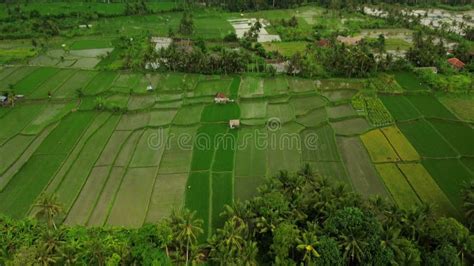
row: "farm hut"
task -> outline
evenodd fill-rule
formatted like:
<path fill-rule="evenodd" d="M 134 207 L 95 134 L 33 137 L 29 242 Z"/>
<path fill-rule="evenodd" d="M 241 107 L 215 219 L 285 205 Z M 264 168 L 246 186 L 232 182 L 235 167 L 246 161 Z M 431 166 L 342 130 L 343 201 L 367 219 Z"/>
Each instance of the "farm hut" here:
<path fill-rule="evenodd" d="M 1 97 L 0 95 L 0 105 L 6 105 L 7 103 L 8 98 L 7 97 L 2 95 Z"/>
<path fill-rule="evenodd" d="M 459 59 L 454 57 L 455 58 L 451 58 L 447 60 L 449 64 L 450 64 L 456 69 L 460 70 L 464 68 L 465 64 L 465 63 L 460 60 Z"/>
<path fill-rule="evenodd" d="M 214 99 L 215 103 L 222 104 L 224 104 L 230 101 L 230 100 L 224 93 L 220 92 L 216 93 L 216 94 Z"/>
<path fill-rule="evenodd" d="M 240 120 L 236 119 L 231 120 L 229 121 L 229 125 L 231 129 L 238 128 L 240 127 Z"/>
<path fill-rule="evenodd" d="M 149 93 L 150 92 L 154 90 L 153 86 L 150 84 L 149 84 L 146 89 Z"/>

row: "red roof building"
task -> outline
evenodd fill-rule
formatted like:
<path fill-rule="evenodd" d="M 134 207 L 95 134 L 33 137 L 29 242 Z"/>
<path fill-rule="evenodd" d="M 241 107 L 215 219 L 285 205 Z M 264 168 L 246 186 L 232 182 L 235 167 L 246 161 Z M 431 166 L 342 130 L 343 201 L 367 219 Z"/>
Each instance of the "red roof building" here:
<path fill-rule="evenodd" d="M 227 98 L 224 93 L 220 92 L 218 92 L 217 94 L 216 92 L 215 98 Z"/>
<path fill-rule="evenodd" d="M 454 68 L 459 69 L 460 69 L 464 68 L 465 64 L 466 63 L 464 63 L 460 60 L 459 59 L 454 57 L 455 58 L 451 58 L 447 60 L 449 64 L 451 64 Z"/>

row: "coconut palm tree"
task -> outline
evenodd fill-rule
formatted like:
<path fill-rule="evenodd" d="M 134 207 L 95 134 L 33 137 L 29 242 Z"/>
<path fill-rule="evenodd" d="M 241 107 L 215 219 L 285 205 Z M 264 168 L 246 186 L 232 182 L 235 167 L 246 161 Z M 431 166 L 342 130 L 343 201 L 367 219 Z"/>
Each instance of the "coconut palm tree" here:
<path fill-rule="evenodd" d="M 296 248 L 303 253 L 303 261 L 304 261 L 306 265 L 312 265 L 314 259 L 320 257 L 320 254 L 316 251 L 316 247 L 319 243 L 316 234 L 315 234 L 311 232 L 304 232 L 301 237 L 301 238 L 296 239 L 298 244 Z"/>
<path fill-rule="evenodd" d="M 177 211 L 173 211 L 170 217 L 170 223 L 173 230 L 174 236 L 178 242 L 181 249 L 184 248 L 185 250 L 185 255 L 186 265 L 189 265 L 190 255 L 190 251 L 193 249 L 197 242 L 198 237 L 204 232 L 202 228 L 203 224 L 203 220 L 195 218 L 196 212 L 187 209 L 183 209 L 178 212 Z"/>
<path fill-rule="evenodd" d="M 55 222 L 55 218 L 62 212 L 62 206 L 58 203 L 57 196 L 53 194 L 47 195 L 49 194 L 42 194 L 36 204 L 34 206 L 40 209 L 36 212 L 35 217 L 40 220 L 46 220 L 47 223 L 49 228 L 52 228 L 57 229 Z"/>

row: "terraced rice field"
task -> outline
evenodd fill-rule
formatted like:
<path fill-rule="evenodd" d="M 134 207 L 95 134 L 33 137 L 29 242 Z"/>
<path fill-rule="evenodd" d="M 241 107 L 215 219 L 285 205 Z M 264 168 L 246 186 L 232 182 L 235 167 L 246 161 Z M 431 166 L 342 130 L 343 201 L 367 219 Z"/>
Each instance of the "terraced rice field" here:
<path fill-rule="evenodd" d="M 249 75 L 231 77 L 173 73 L 149 74 L 110 72 L 49 67 L 19 67 L 0 69 L 0 91 L 7 91 L 9 84 L 26 96 L 12 108 L 0 108 L 0 212 L 15 217 L 22 217 L 35 213 L 34 203 L 41 193 L 56 193 L 66 212 L 63 222 L 69 225 L 101 225 L 138 227 L 147 222 L 154 222 L 168 215 L 173 208 L 187 207 L 196 211 L 205 223 L 205 238 L 222 223 L 220 214 L 226 204 L 251 198 L 266 178 L 284 171 L 294 172 L 307 163 L 319 175 L 344 184 L 366 196 L 380 195 L 406 209 L 421 202 L 435 203 L 439 212 L 457 215 L 460 207 L 459 191 L 462 183 L 473 180 L 472 127 L 456 118 L 433 96 L 380 96 L 381 100 L 397 124 L 380 128 L 351 107 L 351 99 L 363 85 L 346 80 L 310 80 L 280 76 L 272 78 Z M 223 92 L 235 102 L 219 105 L 212 103 L 216 92 Z M 231 119 L 240 119 L 240 128 L 229 129 Z M 157 90 L 147 93 L 146 88 L 151 83 Z"/>

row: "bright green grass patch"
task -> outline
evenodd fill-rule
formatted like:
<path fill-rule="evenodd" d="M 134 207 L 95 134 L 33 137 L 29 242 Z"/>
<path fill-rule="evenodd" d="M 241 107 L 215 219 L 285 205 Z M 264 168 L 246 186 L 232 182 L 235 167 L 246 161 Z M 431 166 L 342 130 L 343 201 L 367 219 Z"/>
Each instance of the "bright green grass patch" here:
<path fill-rule="evenodd" d="M 41 144 L 34 154 L 23 167 L 8 184 L 0 195 L 0 201 L 4 203 L 0 205 L 0 211 L 16 218 L 20 218 L 26 214 L 31 205 L 63 162 L 66 156 L 89 123 L 93 116 L 92 114 L 82 113 L 77 113 L 66 117 Z M 64 139 L 65 134 L 69 137 Z M 49 154 L 43 152 L 48 150 Z M 60 145 L 56 144 L 60 141 Z"/>
<path fill-rule="evenodd" d="M 215 104 L 207 105 L 203 110 L 201 114 L 201 122 L 227 122 L 232 119 L 238 119 L 240 116 L 240 111 L 239 106 L 235 103 L 231 103 L 227 104 Z"/>
<path fill-rule="evenodd" d="M 352 117 L 357 116 L 357 114 L 350 104 L 342 104 L 344 105 L 332 106 L 328 106 L 327 109 L 328 117 L 331 119 L 338 119 L 346 117 Z"/>
<path fill-rule="evenodd" d="M 201 113 L 203 112 L 204 106 L 205 105 L 199 104 L 194 104 L 196 105 L 192 105 L 184 106 L 180 108 L 173 121 L 173 124 L 180 125 L 190 125 L 195 124 L 199 122 L 201 118 Z"/>
<path fill-rule="evenodd" d="M 173 91 L 175 90 L 180 91 L 185 90 L 185 74 L 177 73 L 168 73 L 160 76 L 160 79 L 158 85 L 157 83 L 157 88 L 158 90 L 169 91 Z"/>
<path fill-rule="evenodd" d="M 230 86 L 233 80 L 229 79 L 216 79 L 214 80 L 203 80 L 198 83 L 195 89 L 194 94 L 196 96 L 209 96 L 214 95 L 219 92 L 225 93 L 227 96 L 230 92 Z"/>
<path fill-rule="evenodd" d="M 459 96 L 455 95 L 446 95 L 438 98 L 446 107 L 454 113 L 461 119 L 469 121 L 474 121 L 474 96 L 469 96 L 463 95 Z"/>
<path fill-rule="evenodd" d="M 126 73 L 122 73 L 115 79 L 112 86 L 116 87 L 120 87 L 130 89 L 132 90 L 135 89 L 139 82 L 141 78 L 141 76 L 142 75 L 133 73 L 133 74 Z"/>
<path fill-rule="evenodd" d="M 266 130 L 258 127 L 252 128 L 251 127 L 239 129 L 238 140 L 238 148 L 236 151 L 235 168 L 234 166 L 236 176 L 255 176 L 262 177 L 266 175 L 266 147 L 262 141 L 259 141 L 259 136 L 265 137 Z"/>
<path fill-rule="evenodd" d="M 144 223 L 148 207 L 149 200 L 151 196 L 156 175 L 156 168 L 129 168 L 116 195 L 114 203 L 107 221 L 107 224 L 113 226 L 122 226 L 138 228 Z"/>
<path fill-rule="evenodd" d="M 120 152 L 122 148 L 130 137 L 133 131 L 114 131 L 108 141 L 95 165 L 100 166 L 112 165 Z"/>
<path fill-rule="evenodd" d="M 65 210 L 69 210 L 79 194 L 91 171 L 112 134 L 119 119 L 119 116 L 113 114 L 106 123 L 89 138 L 82 149 L 80 153 L 59 186 L 56 190 L 58 197 L 58 201 L 62 203 Z"/>
<path fill-rule="evenodd" d="M 303 115 L 309 113 L 311 110 L 325 106 L 327 102 L 324 98 L 318 95 L 304 95 L 306 96 L 300 96 L 292 97 L 291 96 L 290 103 L 293 107 L 295 110 L 296 115 Z"/>
<path fill-rule="evenodd" d="M 253 96 L 257 96 L 262 95 L 264 94 L 263 81 L 263 79 L 257 77 L 249 76 L 244 76 L 241 82 L 240 90 L 239 91 L 239 95 L 244 98 L 249 98 Z"/>
<path fill-rule="evenodd" d="M 181 127 L 173 126 L 170 130 L 170 136 L 167 142 L 168 148 L 165 150 L 160 162 L 159 172 L 160 174 L 181 173 L 188 173 L 190 169 L 193 151 L 193 138 L 196 134 L 197 128 L 196 126 L 188 127 Z"/>
<path fill-rule="evenodd" d="M 210 214 L 210 178 L 210 174 L 207 170 L 203 172 L 194 172 L 190 173 L 186 186 L 185 207 L 193 211 L 197 211 L 197 218 L 202 219 L 204 222 L 203 226 L 204 232 L 202 240 L 206 239 L 209 233 L 210 221 L 209 222 Z"/>
<path fill-rule="evenodd" d="M 2 80 L 10 75 L 20 67 L 3 67 L 5 68 L 0 68 L 0 80 Z"/>
<path fill-rule="evenodd" d="M 408 49 L 413 46 L 408 42 L 403 39 L 397 38 L 386 38 L 385 41 L 385 49 L 388 50 L 408 50 Z"/>
<path fill-rule="evenodd" d="M 3 91 L 10 89 L 10 87 L 15 85 L 16 84 L 21 80 L 37 69 L 36 67 L 21 67 L 19 68 L 15 68 L 15 71 L 2 79 L 0 83 L 0 91 L 5 90 Z"/>
<path fill-rule="evenodd" d="M 426 168 L 438 185 L 448 197 L 457 209 L 461 210 L 463 203 L 461 190 L 462 190 L 464 186 L 474 179 L 470 173 L 459 160 L 455 159 L 450 159 L 446 160 L 424 160 L 422 165 Z"/>
<path fill-rule="evenodd" d="M 134 113 L 126 114 L 122 115 L 121 119 L 118 125 L 116 130 L 134 130 L 146 127 L 148 125 L 150 117 L 150 113 L 148 112 L 141 112 L 139 113 Z"/>
<path fill-rule="evenodd" d="M 80 40 L 74 41 L 74 42 L 70 47 L 71 50 L 94 49 L 104 48 L 108 48 L 112 47 L 112 46 L 109 40 L 105 39 L 95 39 L 93 40 Z"/>
<path fill-rule="evenodd" d="M 268 175 L 273 176 L 282 170 L 290 172 L 296 172 L 301 168 L 302 164 L 301 140 L 300 133 L 304 128 L 296 123 L 289 123 L 284 125 L 279 129 L 274 131 L 267 129 L 268 134 L 267 141 L 268 146 L 267 151 L 267 163 Z"/>
<path fill-rule="evenodd" d="M 304 162 L 304 164 L 309 164 L 313 173 L 322 177 L 327 178 L 330 180 L 338 182 L 343 183 L 351 188 L 351 182 L 345 170 L 343 162 L 331 162 L 321 161 L 315 162 Z"/>
<path fill-rule="evenodd" d="M 1 176 L 0 180 L 4 178 L 3 174 L 21 155 L 28 147 L 35 137 L 33 136 L 16 135 L 16 136 L 12 138 L 2 146 L 0 146 L 0 176 Z"/>
<path fill-rule="evenodd" d="M 70 69 L 61 69 L 54 75 L 44 82 L 31 93 L 30 96 L 32 98 L 47 98 L 49 93 L 53 94 L 58 87 L 60 86 L 76 72 L 78 70 Z"/>
<path fill-rule="evenodd" d="M 84 89 L 84 93 L 87 95 L 95 95 L 99 93 L 103 92 L 109 89 L 111 85 L 117 76 L 117 73 L 113 72 L 105 71 L 107 72 L 101 72 L 94 77 L 91 81 Z"/>
<path fill-rule="evenodd" d="M 51 124 L 60 120 L 70 112 L 76 106 L 76 102 L 72 102 L 65 104 L 50 104 L 45 107 L 28 126 L 23 129 L 21 133 L 31 135 L 40 133 L 44 128 Z"/>
<path fill-rule="evenodd" d="M 294 41 L 292 42 L 269 42 L 263 43 L 263 45 L 266 51 L 275 51 L 286 57 L 290 57 L 294 55 L 294 54 L 298 52 L 303 53 L 305 50 L 308 43 L 303 41 Z"/>
<path fill-rule="evenodd" d="M 371 128 L 367 121 L 363 118 L 354 118 L 350 119 L 340 121 L 332 122 L 331 121 L 331 126 L 332 126 L 337 135 L 343 135 L 347 136 L 354 135 L 358 135 L 366 132 L 371 129 Z"/>
<path fill-rule="evenodd" d="M 150 119 L 148 125 L 151 126 L 164 126 L 170 124 L 173 120 L 178 110 L 152 110 L 150 113 Z"/>
<path fill-rule="evenodd" d="M 426 157 L 433 157 L 438 158 L 453 157 L 458 156 L 457 152 L 450 146 L 436 130 L 432 127 L 430 123 L 423 119 L 421 120 L 397 124 L 401 131 L 415 148 L 421 156 Z"/>
<path fill-rule="evenodd" d="M 396 72 L 395 75 L 395 80 L 406 90 L 412 91 L 415 90 L 426 90 L 428 89 L 421 81 L 413 72 Z"/>
<path fill-rule="evenodd" d="M 325 98 L 326 97 L 329 101 L 339 103 L 337 102 L 342 102 L 349 101 L 357 92 L 357 90 L 349 89 L 337 89 L 335 90 L 323 91 L 322 94 Z"/>
<path fill-rule="evenodd" d="M 267 109 L 267 116 L 269 119 L 273 119 L 278 120 L 282 123 L 286 123 L 295 120 L 295 114 L 293 106 L 289 104 L 268 104 Z"/>
<path fill-rule="evenodd" d="M 305 115 L 299 116 L 297 117 L 296 122 L 306 127 L 317 127 L 324 123 L 328 121 L 327 113 L 325 108 L 318 108 L 320 109 L 315 109 L 311 111 Z"/>
<path fill-rule="evenodd" d="M 223 136 L 227 130 L 227 126 L 222 124 L 205 124 L 200 127 L 197 131 L 194 145 L 191 169 L 192 171 L 207 170 L 211 168 L 215 150 L 217 147 L 217 139 Z"/>
<path fill-rule="evenodd" d="M 400 131 L 396 126 L 391 126 L 380 129 L 397 153 L 401 160 L 406 161 L 413 161 L 421 159 L 419 155 L 415 149 L 406 138 Z"/>
<path fill-rule="evenodd" d="M 389 142 L 384 135 L 379 129 L 376 129 L 361 135 L 361 139 L 368 151 L 371 158 L 373 162 L 377 163 L 384 162 L 396 162 L 400 160 L 397 154 L 394 150 Z"/>
<path fill-rule="evenodd" d="M 30 47 L 20 47 L 22 48 L 6 49 L 0 49 L 0 63 L 4 63 L 3 64 L 26 59 L 34 56 L 38 53 L 35 50 Z"/>
<path fill-rule="evenodd" d="M 309 79 L 305 79 L 293 77 L 294 78 L 288 78 L 288 83 L 290 87 L 290 90 L 294 92 L 302 92 L 315 91 L 315 86 L 314 81 Z"/>
<path fill-rule="evenodd" d="M 77 162 L 78 157 L 89 138 L 107 122 L 111 115 L 110 113 L 101 113 L 96 115 L 92 122 L 88 126 L 85 130 L 80 136 L 75 144 L 73 149 L 68 153 L 67 158 L 49 183 L 47 187 L 43 192 L 51 194 L 54 193 L 59 186 L 63 179 L 68 173 L 70 168 Z"/>
<path fill-rule="evenodd" d="M 63 98 L 73 98 L 77 97 L 78 91 L 83 89 L 95 76 L 99 72 L 81 70 L 76 72 L 65 82 L 54 92 L 54 97 Z"/>
<path fill-rule="evenodd" d="M 287 79 L 284 77 L 277 76 L 279 77 L 269 78 L 265 78 L 263 84 L 263 90 L 265 95 L 268 96 L 288 93 L 289 87 Z"/>
<path fill-rule="evenodd" d="M 69 115 L 62 119 L 60 123 L 43 142 L 36 152 L 38 154 L 68 154 L 74 145 L 95 116 L 93 113 L 81 112 L 77 112 Z M 69 136 L 66 138 L 63 136 Z"/>
<path fill-rule="evenodd" d="M 106 182 L 96 203 L 92 212 L 91 213 L 87 223 L 88 226 L 103 226 L 105 223 L 117 191 L 118 191 L 124 175 L 126 169 L 123 167 L 113 167 L 110 172 L 110 176 Z"/>
<path fill-rule="evenodd" d="M 449 119 L 455 119 L 457 118 L 433 96 L 421 95 L 411 95 L 409 96 L 405 96 L 420 112 L 422 114 L 426 117 L 446 118 Z"/>
<path fill-rule="evenodd" d="M 234 77 L 230 86 L 230 91 L 229 93 L 231 98 L 237 98 L 239 93 L 240 84 L 241 80 L 240 76 L 238 77 Z"/>
<path fill-rule="evenodd" d="M 389 191 L 398 206 L 403 209 L 410 209 L 421 203 L 417 195 L 413 190 L 403 174 L 401 173 L 396 164 L 388 163 L 386 164 L 376 164 L 375 166 L 383 180 L 385 185 Z"/>
<path fill-rule="evenodd" d="M 417 110 L 405 96 L 379 96 L 385 106 L 389 111 L 393 117 L 396 121 L 400 121 L 413 119 L 421 117 L 421 113 Z"/>
<path fill-rule="evenodd" d="M 234 159 L 238 138 L 238 131 L 236 130 L 228 129 L 226 133 L 216 140 L 217 148 L 214 157 L 214 161 L 212 166 L 212 170 L 220 172 L 227 171 L 233 171 L 234 167 Z"/>
<path fill-rule="evenodd" d="M 49 127 L 42 132 L 36 137 L 28 136 L 33 139 L 30 143 L 27 139 L 22 138 L 19 140 L 15 139 L 21 136 L 19 135 L 14 139 L 22 143 L 17 143 L 14 141 L 7 143 L 1 148 L 4 156 L 0 156 L 1 157 L 7 157 L 5 158 L 0 158 L 2 162 L 2 165 L 8 165 L 11 163 L 7 170 L 1 174 L 0 179 L 0 190 L 1 192 L 10 181 L 22 168 L 27 162 L 41 144 L 45 138 L 49 135 L 56 125 L 54 125 Z M 6 151 L 5 149 L 13 148 L 14 150 Z M 26 145 L 25 149 L 22 148 Z M 8 152 L 10 153 L 3 153 Z"/>
<path fill-rule="evenodd" d="M 21 218 L 25 216 L 28 210 L 54 173 L 60 166 L 66 155 L 33 155 L 22 168 L 8 184 L 0 195 L 0 200 L 2 203 L 0 206 L 0 212 L 15 218 Z"/>
<path fill-rule="evenodd" d="M 462 155 L 469 156 L 474 156 L 474 129 L 467 124 L 460 122 L 448 121 L 433 119 L 428 120 L 435 128 L 446 140 L 450 144 Z"/>
<path fill-rule="evenodd" d="M 452 215 L 458 218 L 459 214 L 458 213 L 452 204 L 430 175 L 428 171 L 424 168 L 422 164 L 416 163 L 412 163 L 408 164 L 398 164 L 398 166 L 407 179 L 411 186 L 415 191 L 421 200 L 426 203 L 435 205 L 435 211 L 441 214 L 448 215 Z"/>
<path fill-rule="evenodd" d="M 108 177 L 112 166 L 100 166 L 93 168 L 85 183 L 67 216 L 64 223 L 68 225 L 85 225 L 87 222 L 94 208 L 95 203 L 100 196 L 103 187 Z"/>
<path fill-rule="evenodd" d="M 39 68 L 30 74 L 14 85 L 14 87 L 15 93 L 20 94 L 29 95 L 44 82 L 54 76 L 59 70 L 60 69 L 47 67 L 45 68 Z"/>
<path fill-rule="evenodd" d="M 267 101 L 261 100 L 246 100 L 239 103 L 239 104 L 241 111 L 241 118 L 244 119 L 262 118 L 266 118 L 267 114 Z"/>
<path fill-rule="evenodd" d="M 316 129 L 306 129 L 300 133 L 301 138 L 302 152 L 302 157 L 303 161 L 340 161 L 340 157 L 337 146 L 335 141 L 335 137 L 334 132 L 329 125 L 326 125 Z"/>
<path fill-rule="evenodd" d="M 126 141 L 122 146 L 120 152 L 115 159 L 114 166 L 127 167 L 135 150 L 135 148 L 139 140 L 143 133 L 143 130 L 136 130 L 135 132 L 134 130 Z"/>
<path fill-rule="evenodd" d="M 132 167 L 147 167 L 158 166 L 160 162 L 163 152 L 165 148 L 166 141 L 168 134 L 168 129 L 158 128 L 160 129 L 147 129 L 142 136 L 135 149 L 135 152 L 129 166 Z"/>
<path fill-rule="evenodd" d="M 25 126 L 26 126 L 44 109 L 44 105 L 34 104 L 30 104 L 26 105 L 16 105 L 13 109 L 0 119 L 1 126 L 0 135 L 0 140 L 4 139 L 4 140 L 8 139 L 21 132 Z"/>
<path fill-rule="evenodd" d="M 155 103 L 155 98 L 151 95 L 142 95 L 138 96 L 132 95 L 129 100 L 128 103 L 128 109 L 134 111 L 132 110 L 137 110 L 151 108 Z"/>
<path fill-rule="evenodd" d="M 188 173 L 181 173 L 179 174 L 159 174 L 156 179 L 154 189 L 151 197 L 146 219 L 146 223 L 155 223 L 161 220 L 161 219 L 169 217 L 173 209 L 177 210 L 184 207 L 185 192 Z"/>
<path fill-rule="evenodd" d="M 220 215 L 224 210 L 224 205 L 232 205 L 233 199 L 234 198 L 233 191 L 233 172 L 226 172 L 224 173 L 212 173 L 211 177 L 212 191 L 212 201 L 211 199 L 212 207 L 212 226 L 211 228 L 215 229 L 223 227 L 224 219 Z"/>

